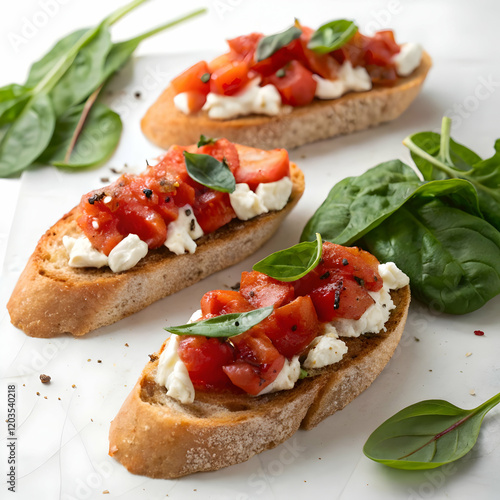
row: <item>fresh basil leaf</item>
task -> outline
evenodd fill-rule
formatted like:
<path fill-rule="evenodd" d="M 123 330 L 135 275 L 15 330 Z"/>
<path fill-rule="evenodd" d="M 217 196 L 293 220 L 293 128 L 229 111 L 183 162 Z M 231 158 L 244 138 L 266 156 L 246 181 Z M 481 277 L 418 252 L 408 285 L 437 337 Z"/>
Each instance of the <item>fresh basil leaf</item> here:
<path fill-rule="evenodd" d="M 256 51 L 256 61 L 259 62 L 272 56 L 275 52 L 289 44 L 294 40 L 300 37 L 303 31 L 294 25 L 284 32 L 264 37 L 259 40 Z"/>
<path fill-rule="evenodd" d="M 381 424 L 370 436 L 364 445 L 363 452 L 368 458 L 393 468 L 411 470 L 422 470 L 435 468 L 454 461 L 462 457 L 472 449 L 477 440 L 482 422 L 487 412 L 500 403 L 500 393 L 476 408 L 471 410 L 464 410 L 446 401 L 440 400 L 427 400 L 412 405 L 402 410 Z"/>
<path fill-rule="evenodd" d="M 203 146 L 205 145 L 209 145 L 216 144 L 214 143 L 218 140 L 215 138 L 210 138 L 206 137 L 202 134 L 197 144 L 197 146 L 198 148 Z"/>
<path fill-rule="evenodd" d="M 382 262 L 392 261 L 409 276 L 413 295 L 437 311 L 455 314 L 464 314 L 479 309 L 489 300 L 500 293 L 500 232 L 487 222 L 452 205 L 449 200 L 433 199 L 418 197 L 411 200 L 378 226 L 366 234 L 362 240 L 363 246 L 376 256 Z"/>
<path fill-rule="evenodd" d="M 84 126 L 78 137 L 69 159 L 66 158 L 68 148 L 80 119 L 84 105 L 75 106 L 58 119 L 55 131 L 49 146 L 40 157 L 37 162 L 55 165 L 59 167 L 78 168 L 88 167 L 100 164 L 107 160 L 113 153 L 119 141 L 122 129 L 122 124 L 119 115 L 102 104 L 98 103 L 92 109 L 86 118 Z"/>
<path fill-rule="evenodd" d="M 221 162 L 209 155 L 190 153 L 185 151 L 184 153 L 186 168 L 189 175 L 192 179 L 207 187 L 218 191 L 232 193 L 235 189 L 236 184 L 234 176 L 227 165 L 225 159 Z"/>
<path fill-rule="evenodd" d="M 306 225 L 301 236 L 301 241 L 309 241 L 314 239 L 316 233 L 320 233 L 324 239 L 343 245 L 351 245 L 396 211 L 414 196 L 450 196 L 455 203 L 469 212 L 480 216 L 477 197 L 473 186 L 468 182 L 461 180 L 434 181 L 426 183 L 422 182 L 410 167 L 398 160 L 392 160 L 372 168 L 360 176 L 346 178 L 334 186 L 325 200 Z"/>
<path fill-rule="evenodd" d="M 32 163 L 44 151 L 51 139 L 55 125 L 55 117 L 50 99 L 46 94 L 42 93 L 31 98 L 15 121 L 8 128 L 0 143 L 0 177 L 6 177 L 24 169 Z"/>
<path fill-rule="evenodd" d="M 439 179 L 458 178 L 467 180 L 472 183 L 477 190 L 480 208 L 486 220 L 500 230 L 500 141 L 495 142 L 495 154 L 487 160 L 483 160 L 475 153 L 464 146 L 453 141 L 450 137 L 451 119 L 444 117 L 442 127 L 441 135 L 430 132 L 424 132 L 407 137 L 403 142 L 410 150 L 412 157 L 425 179 Z"/>
<path fill-rule="evenodd" d="M 307 377 L 308 376 L 308 372 L 305 369 L 301 368 L 300 367 L 300 372 L 299 379 L 303 379 Z"/>
<path fill-rule="evenodd" d="M 318 53 L 323 54 L 331 52 L 341 47 L 354 36 L 358 29 L 353 21 L 343 20 L 335 20 L 321 26 L 314 32 L 309 41 L 307 47 L 312 50 Z"/>
<path fill-rule="evenodd" d="M 314 269 L 318 264 L 321 258 L 322 252 L 322 239 L 320 234 L 316 233 L 316 240 L 313 242 L 306 241 L 293 246 L 287 249 L 276 252 L 258 262 L 253 266 L 253 270 L 260 272 L 278 280 L 287 282 L 299 279 Z"/>
<path fill-rule="evenodd" d="M 269 306 L 242 313 L 234 313 L 222 315 L 207 319 L 183 325 L 165 328 L 165 330 L 178 335 L 196 335 L 208 337 L 220 337 L 225 338 L 235 336 L 245 332 L 261 322 L 273 312 L 273 306 Z"/>

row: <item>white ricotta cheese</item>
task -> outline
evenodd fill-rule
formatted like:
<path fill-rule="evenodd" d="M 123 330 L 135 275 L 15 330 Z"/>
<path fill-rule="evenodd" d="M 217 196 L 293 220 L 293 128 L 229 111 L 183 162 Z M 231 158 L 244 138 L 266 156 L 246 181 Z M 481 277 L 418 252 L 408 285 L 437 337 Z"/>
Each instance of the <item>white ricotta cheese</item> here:
<path fill-rule="evenodd" d="M 172 333 L 170 339 L 166 347 L 160 356 L 157 369 L 155 380 L 158 384 L 166 387 L 167 391 L 167 395 L 172 397 L 185 404 L 194 402 L 195 392 L 194 387 L 190 379 L 188 371 L 185 365 L 180 359 L 178 354 L 179 336 Z"/>
<path fill-rule="evenodd" d="M 141 259 L 147 255 L 148 251 L 148 244 L 140 239 L 136 234 L 130 234 L 117 244 L 110 252 L 108 258 L 108 264 L 112 271 L 116 273 L 128 270 L 135 266 Z"/>
<path fill-rule="evenodd" d="M 272 85 L 259 86 L 260 82 L 260 78 L 254 78 L 239 94 L 232 96 L 228 96 L 211 93 L 207 94 L 207 100 L 202 109 L 208 111 L 208 116 L 212 119 L 229 119 L 248 115 L 254 113 L 272 116 L 278 115 L 282 110 L 282 104 L 281 97 L 277 89 Z M 182 99 L 179 106 L 173 101 L 180 111 L 184 112 Z"/>
<path fill-rule="evenodd" d="M 63 236 L 63 243 L 69 255 L 69 266 L 78 268 L 83 267 L 94 267 L 99 268 L 108 264 L 108 257 L 94 248 L 88 238 L 84 237 L 84 236 L 77 239 L 69 236 Z"/>
<path fill-rule="evenodd" d="M 379 265 L 378 269 L 379 273 L 382 278 L 384 283 L 384 287 L 392 290 L 401 288 L 409 284 L 409 277 L 402 271 L 397 267 L 395 263 L 391 262 L 387 262 L 387 263 Z"/>
<path fill-rule="evenodd" d="M 250 189 L 248 184 L 244 183 L 237 183 L 234 192 L 229 194 L 230 202 L 239 220 L 248 220 L 261 214 L 269 212 L 268 210 L 257 195 L 257 194 Z"/>
<path fill-rule="evenodd" d="M 365 68 L 361 67 L 354 68 L 350 62 L 346 60 L 341 67 L 338 73 L 338 78 L 334 80 L 325 79 L 318 75 L 314 74 L 313 77 L 317 83 L 315 97 L 322 99 L 335 99 L 340 97 L 346 93 L 352 91 L 366 91 L 372 89 L 372 83 L 370 77 Z"/>
<path fill-rule="evenodd" d="M 400 52 L 395 55 L 392 60 L 396 67 L 397 75 L 404 77 L 410 75 L 420 64 L 423 51 L 422 47 L 416 43 L 410 42 L 401 45 Z"/>
<path fill-rule="evenodd" d="M 189 93 L 185 92 L 184 93 L 180 93 L 174 96 L 173 100 L 175 107 L 183 113 L 186 114 L 190 114 L 191 111 L 188 104 L 188 94 Z"/>
<path fill-rule="evenodd" d="M 308 353 L 307 357 L 303 364 L 304 368 L 319 368 L 339 362 L 346 353 L 348 349 L 345 343 L 341 340 L 340 340 L 336 330 L 332 325 L 327 324 L 323 335 L 316 337 L 311 344 L 311 348 Z"/>
<path fill-rule="evenodd" d="M 191 254 L 195 252 L 197 246 L 194 240 L 204 235 L 203 231 L 197 221 L 192 208 L 190 205 L 186 205 L 179 209 L 178 217 L 176 220 L 169 223 L 168 227 L 166 240 L 164 244 L 169 250 L 177 255 L 183 254 L 187 251 Z"/>
<path fill-rule="evenodd" d="M 280 210 L 284 208 L 290 197 L 292 191 L 293 183 L 290 177 L 284 177 L 278 181 L 259 184 L 255 192 L 263 206 L 265 206 L 267 210 Z"/>
<path fill-rule="evenodd" d="M 258 396 L 265 394 L 293 388 L 300 375 L 300 366 L 299 357 L 295 356 L 290 360 L 286 359 L 283 367 L 276 379 L 259 393 Z"/>

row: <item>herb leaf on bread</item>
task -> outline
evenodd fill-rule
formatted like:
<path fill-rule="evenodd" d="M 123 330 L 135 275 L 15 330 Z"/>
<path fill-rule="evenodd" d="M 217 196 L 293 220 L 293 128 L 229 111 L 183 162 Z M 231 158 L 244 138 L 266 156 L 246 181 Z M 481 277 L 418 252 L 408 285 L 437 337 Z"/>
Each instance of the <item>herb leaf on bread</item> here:
<path fill-rule="evenodd" d="M 192 179 L 205 186 L 218 191 L 230 193 L 234 192 L 236 184 L 235 178 L 228 166 L 225 160 L 219 161 L 211 155 L 190 153 L 185 150 L 183 154 L 185 159 L 186 169 L 189 175 Z"/>

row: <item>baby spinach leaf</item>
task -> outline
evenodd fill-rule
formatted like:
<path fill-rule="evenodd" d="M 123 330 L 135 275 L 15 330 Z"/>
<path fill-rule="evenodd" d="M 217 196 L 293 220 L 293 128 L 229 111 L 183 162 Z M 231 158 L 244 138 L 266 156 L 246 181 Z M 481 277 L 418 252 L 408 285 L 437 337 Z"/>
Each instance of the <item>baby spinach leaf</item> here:
<path fill-rule="evenodd" d="M 245 332 L 265 319 L 273 312 L 273 306 L 269 306 L 242 313 L 234 313 L 217 316 L 212 318 L 178 326 L 165 328 L 165 330 L 178 335 L 198 335 L 208 337 L 220 337 L 225 338 L 235 336 Z"/>
<path fill-rule="evenodd" d="M 209 155 L 190 153 L 186 151 L 184 153 L 186 168 L 190 177 L 201 184 L 212 189 L 223 192 L 232 193 L 235 189 L 236 184 L 234 176 L 230 170 L 225 160 L 221 162 Z"/>
<path fill-rule="evenodd" d="M 304 276 L 315 268 L 318 264 L 321 258 L 322 252 L 322 239 L 320 233 L 315 233 L 316 240 L 313 242 L 306 241 L 293 246 L 287 249 L 275 252 L 264 259 L 258 262 L 253 266 L 253 270 L 260 272 L 278 280 L 287 282 L 296 280 Z"/>
<path fill-rule="evenodd" d="M 456 207 L 447 199 L 431 199 L 418 197 L 406 204 L 375 228 L 365 235 L 362 244 L 382 262 L 392 261 L 409 276 L 413 295 L 438 311 L 455 314 L 464 314 L 480 308 L 489 300 L 500 293 L 500 233 L 487 222 Z"/>
<path fill-rule="evenodd" d="M 296 26 L 292 26 L 284 32 L 264 37 L 259 40 L 256 51 L 256 61 L 259 62 L 271 56 L 276 52 L 301 36 L 302 30 Z"/>
<path fill-rule="evenodd" d="M 427 400 L 412 405 L 402 410 L 384 422 L 372 433 L 364 445 L 363 452 L 368 458 L 393 468 L 411 470 L 422 470 L 435 468 L 454 461 L 462 457 L 472 449 L 477 440 L 482 422 L 487 412 L 500 403 L 500 394 L 498 394 L 473 410 L 464 410 L 446 401 L 440 400 Z"/>
<path fill-rule="evenodd" d="M 328 53 L 339 48 L 347 42 L 354 36 L 358 29 L 353 21 L 343 20 L 335 20 L 320 26 L 312 35 L 308 43 L 307 47 L 316 52 L 322 54 Z"/>
<path fill-rule="evenodd" d="M 119 115 L 102 104 L 98 103 L 92 107 L 85 121 L 85 125 L 78 134 L 68 158 L 68 149 L 71 145 L 82 114 L 84 104 L 73 107 L 57 120 L 55 132 L 49 145 L 37 162 L 50 164 L 61 167 L 76 168 L 90 167 L 102 163 L 110 157 L 119 141 L 122 129 L 122 125 Z"/>
<path fill-rule="evenodd" d="M 414 196 L 448 196 L 469 212 L 480 215 L 477 198 L 474 188 L 468 182 L 459 180 L 435 181 L 426 183 L 422 182 L 411 168 L 398 160 L 392 160 L 372 168 L 360 176 L 347 178 L 341 181 L 333 187 L 326 199 L 306 225 L 301 236 L 301 241 L 313 240 L 318 231 L 324 239 L 343 245 L 351 245 L 396 211 Z"/>
<path fill-rule="evenodd" d="M 0 127 L 13 121 L 19 115 L 31 96 L 30 89 L 20 85 L 15 84 L 11 84 L 0 88 Z"/>
<path fill-rule="evenodd" d="M 466 147 L 455 142 L 450 138 L 451 120 L 444 116 L 442 124 L 441 135 L 430 132 L 424 132 L 407 137 L 403 142 L 410 150 L 412 157 L 426 180 L 454 178 L 465 179 L 472 183 L 477 190 L 480 208 L 486 220 L 500 230 L 500 139 L 495 144 L 495 154 L 487 160 L 483 160 L 475 153 Z"/>
<path fill-rule="evenodd" d="M 44 92 L 32 97 L 16 120 L 6 131 L 0 143 L 0 176 L 5 177 L 22 170 L 33 162 L 44 150 L 50 141 L 55 125 L 55 117 L 50 99 Z"/>

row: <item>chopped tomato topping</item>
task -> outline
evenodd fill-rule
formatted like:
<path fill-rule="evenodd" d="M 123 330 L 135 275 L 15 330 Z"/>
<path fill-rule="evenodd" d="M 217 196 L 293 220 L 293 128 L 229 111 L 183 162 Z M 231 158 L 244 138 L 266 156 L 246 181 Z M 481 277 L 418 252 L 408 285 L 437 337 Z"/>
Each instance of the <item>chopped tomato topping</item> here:
<path fill-rule="evenodd" d="M 241 276 L 240 291 L 241 295 L 255 308 L 267 307 L 271 305 L 279 307 L 292 301 L 295 297 L 293 284 L 279 281 L 264 274 L 256 271 L 250 272 L 243 272 Z"/>
<path fill-rule="evenodd" d="M 266 151 L 241 145 L 237 145 L 240 163 L 234 174 L 237 183 L 247 183 L 252 190 L 255 190 L 258 184 L 278 181 L 284 177 L 289 175 L 290 170 L 288 152 L 284 149 L 277 149 Z"/>
<path fill-rule="evenodd" d="M 249 73 L 249 65 L 244 61 L 232 61 L 226 65 L 216 69 L 212 72 L 210 82 L 210 91 L 217 94 L 231 96 L 243 89 L 250 80 Z"/>
<path fill-rule="evenodd" d="M 283 104 L 290 105 L 295 107 L 308 105 L 313 101 L 317 84 L 313 77 L 313 73 L 299 62 L 294 60 L 289 62 L 286 66 L 274 74 L 264 80 L 264 84 L 270 83 L 274 85 L 280 94 Z M 283 75 L 278 72 L 283 70 Z"/>
<path fill-rule="evenodd" d="M 210 233 L 220 228 L 232 220 L 236 215 L 230 203 L 229 194 L 217 191 L 210 190 L 198 196 L 193 205 L 193 209 L 197 220 L 204 233 Z"/>
<path fill-rule="evenodd" d="M 197 336 L 186 336 L 181 339 L 179 343 L 178 353 L 180 358 L 185 364 L 194 387 L 198 390 L 218 390 L 231 389 L 232 385 L 230 380 L 224 371 L 222 367 L 235 361 L 235 355 L 234 350 L 230 344 L 216 338 L 209 338 Z"/>
<path fill-rule="evenodd" d="M 210 85 L 208 79 L 204 82 L 204 75 L 210 74 L 209 67 L 205 61 L 200 61 L 173 79 L 171 83 L 176 93 L 191 92 L 196 92 L 205 96 L 207 95 L 210 90 Z"/>
<path fill-rule="evenodd" d="M 221 315 L 239 312 L 246 312 L 253 309 L 252 305 L 237 291 L 229 290 L 216 290 L 205 293 L 201 301 L 201 309 L 203 318 L 207 318 Z"/>

